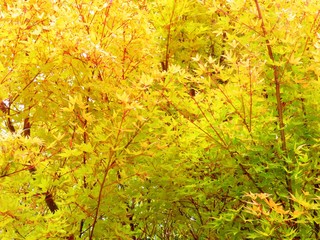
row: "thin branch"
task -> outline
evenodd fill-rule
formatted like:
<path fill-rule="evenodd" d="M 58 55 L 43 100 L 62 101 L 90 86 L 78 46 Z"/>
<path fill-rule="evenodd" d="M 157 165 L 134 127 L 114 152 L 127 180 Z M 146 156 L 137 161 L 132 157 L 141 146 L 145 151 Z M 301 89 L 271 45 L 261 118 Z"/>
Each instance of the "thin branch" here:
<path fill-rule="evenodd" d="M 320 16 L 320 10 L 318 10 L 317 14 L 310 29 L 310 33 L 312 33 L 314 26 L 317 20 Z M 308 36 L 305 43 L 304 49 L 302 54 L 303 56 L 307 48 L 310 38 L 309 34 Z M 317 30 L 319 28 L 320 24 L 319 23 L 316 29 Z"/>
<path fill-rule="evenodd" d="M 283 119 L 283 108 L 281 98 L 280 86 L 279 71 L 279 67 L 275 65 L 275 60 L 272 49 L 271 44 L 268 38 L 267 37 L 268 34 L 265 27 L 264 21 L 258 0 L 255 0 L 256 7 L 258 14 L 258 16 L 261 21 L 261 27 L 263 34 L 263 36 L 267 39 L 265 40 L 268 53 L 270 60 L 274 63 L 272 66 L 274 78 L 275 87 L 277 104 L 278 118 L 279 124 L 279 128 L 281 140 L 281 149 L 286 157 L 287 157 L 287 152 L 286 139 L 284 127 L 285 129 L 285 127 Z M 290 176 L 286 176 L 286 186 L 289 193 L 293 194 L 291 176 L 289 175 Z M 294 203 L 292 199 L 289 200 L 290 208 L 293 212 L 294 211 L 294 207 L 293 205 Z M 291 166 L 287 166 L 288 169 L 291 170 Z"/>
<path fill-rule="evenodd" d="M 252 75 L 250 65 L 249 66 L 249 77 L 250 75 L 249 79 L 250 83 L 249 81 L 249 99 L 250 97 L 249 104 L 249 130 L 251 133 L 252 129 L 252 115 L 253 101 L 252 94 L 253 96 L 252 89 Z"/>
<path fill-rule="evenodd" d="M 168 71 L 169 64 L 170 50 L 170 46 L 171 30 L 173 29 L 171 29 L 173 21 L 173 19 L 175 12 L 176 4 L 176 0 L 173 1 L 173 6 L 170 18 L 170 21 L 168 27 L 167 25 L 168 31 L 166 45 L 166 51 L 165 58 L 165 62 L 163 63 L 162 70 L 167 71 Z"/>
<path fill-rule="evenodd" d="M 36 79 L 40 73 L 39 71 L 38 73 L 36 73 L 34 77 L 30 80 L 22 90 L 20 93 L 16 94 L 16 95 L 11 101 L 11 103 L 15 102 L 15 100 L 19 97 L 21 93 L 29 87 Z"/>
<path fill-rule="evenodd" d="M 95 213 L 94 216 L 93 222 L 91 228 L 90 237 L 89 235 L 89 240 L 91 240 L 93 239 L 94 231 L 98 218 L 98 217 L 103 196 L 103 192 L 107 178 L 109 171 L 113 166 L 113 158 L 114 152 L 110 152 L 109 161 L 108 160 L 108 165 L 104 173 L 102 181 L 100 185 L 99 195 L 98 196 L 98 200 Z"/>
<path fill-rule="evenodd" d="M 103 21 L 103 27 L 101 33 L 101 39 L 103 39 L 105 35 L 104 36 L 105 32 L 105 28 L 107 24 L 107 17 L 109 16 L 109 12 L 112 4 L 112 0 L 110 0 L 108 6 L 106 8 L 105 13 L 105 17 Z"/>
<path fill-rule="evenodd" d="M 281 98 L 280 86 L 279 71 L 279 67 L 274 64 L 272 66 L 272 67 L 274 75 L 274 79 L 276 94 L 277 106 L 278 116 L 280 131 L 281 141 L 282 145 L 281 148 L 284 153 L 287 153 L 286 139 L 285 134 L 284 128 L 285 126 L 283 120 L 283 110 Z M 263 37 L 267 39 L 265 41 L 266 43 L 268 54 L 272 62 L 275 63 L 275 59 L 273 53 L 270 41 L 266 37 L 268 35 L 265 26 L 264 21 L 258 0 L 255 0 L 256 8 L 258 12 L 258 16 L 261 21 L 261 28 L 263 33 Z"/>

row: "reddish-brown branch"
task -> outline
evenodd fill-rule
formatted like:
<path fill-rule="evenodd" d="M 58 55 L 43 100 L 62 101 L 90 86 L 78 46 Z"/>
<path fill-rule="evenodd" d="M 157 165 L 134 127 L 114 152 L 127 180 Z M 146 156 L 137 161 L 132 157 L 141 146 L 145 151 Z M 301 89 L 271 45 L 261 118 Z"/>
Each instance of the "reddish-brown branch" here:
<path fill-rule="evenodd" d="M 103 197 L 103 190 L 105 186 L 107 179 L 108 174 L 111 168 L 112 169 L 114 167 L 113 152 L 110 152 L 109 161 L 108 160 L 108 165 L 104 173 L 100 187 L 98 198 L 98 200 L 96 208 L 90 234 L 89 239 L 90 240 L 92 240 L 94 235 L 94 230 L 97 222 L 100 209 L 101 202 Z"/>
<path fill-rule="evenodd" d="M 283 110 L 281 98 L 280 86 L 279 71 L 279 67 L 275 65 L 275 60 L 270 41 L 266 37 L 266 40 L 265 40 L 268 53 L 269 57 L 274 64 L 272 66 L 274 77 L 275 89 L 276 93 L 277 107 L 279 126 L 280 127 L 281 147 L 282 151 L 285 153 L 287 152 L 286 141 L 285 133 L 284 128 L 285 126 L 283 120 Z M 263 34 L 264 38 L 265 37 L 267 36 L 267 32 L 265 26 L 264 21 L 258 0 L 255 0 L 256 8 L 258 12 L 258 16 L 261 21 L 261 27 Z"/>
<path fill-rule="evenodd" d="M 173 8 L 171 13 L 170 20 L 169 24 L 166 27 L 168 30 L 166 42 L 166 48 L 165 59 L 163 63 L 162 61 L 162 70 L 164 71 L 168 71 L 169 66 L 170 50 L 171 31 L 172 29 L 173 19 L 175 12 L 176 4 L 176 0 L 174 0 L 173 4 Z"/>
<path fill-rule="evenodd" d="M 261 27 L 263 34 L 263 38 L 264 36 L 266 40 L 265 40 L 268 53 L 270 59 L 273 63 L 272 67 L 273 71 L 275 87 L 278 117 L 280 135 L 281 139 L 281 148 L 283 152 L 283 153 L 287 158 L 287 152 L 286 139 L 284 127 L 285 129 L 285 127 L 283 119 L 283 107 L 281 99 L 280 83 L 279 72 L 279 67 L 276 65 L 275 60 L 270 41 L 267 37 L 268 34 L 265 26 L 264 21 L 258 0 L 255 0 L 256 7 L 258 14 L 258 16 L 261 22 Z M 286 176 L 286 187 L 289 193 L 293 195 L 292 182 L 290 174 L 289 176 Z M 294 203 L 292 199 L 289 200 L 290 208 L 293 212 L 294 210 Z M 291 170 L 291 166 L 286 166 L 289 170 L 290 171 Z M 293 225 L 296 226 L 295 222 Z"/>

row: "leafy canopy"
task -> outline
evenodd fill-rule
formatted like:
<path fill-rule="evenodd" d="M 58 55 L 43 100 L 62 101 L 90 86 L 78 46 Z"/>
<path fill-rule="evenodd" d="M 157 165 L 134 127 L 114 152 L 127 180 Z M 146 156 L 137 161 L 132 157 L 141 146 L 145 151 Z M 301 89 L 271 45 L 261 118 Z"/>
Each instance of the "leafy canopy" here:
<path fill-rule="evenodd" d="M 319 40 L 320 14 L 316 1 L 199 1 L 193 0 L 133 1 L 63 1 L 21 0 L 15 1 L 2 1 L 0 12 L 0 116 L 1 120 L 0 169 L 0 239 L 252 239 L 256 238 L 297 239 L 319 239 L 319 106 Z"/>

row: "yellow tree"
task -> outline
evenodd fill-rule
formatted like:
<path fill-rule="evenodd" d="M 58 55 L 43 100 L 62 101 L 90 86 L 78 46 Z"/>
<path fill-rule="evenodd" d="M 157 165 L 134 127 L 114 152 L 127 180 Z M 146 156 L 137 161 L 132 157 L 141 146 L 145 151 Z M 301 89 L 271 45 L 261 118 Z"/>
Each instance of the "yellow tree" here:
<path fill-rule="evenodd" d="M 146 98 L 148 87 L 152 82 L 148 76 L 156 67 L 152 54 L 156 52 L 151 35 L 152 31 L 144 8 L 133 1 L 111 1 L 25 1 L 1 2 L 1 34 L 0 51 L 2 131 L 1 138 L 1 182 L 0 187 L 3 194 L 1 198 L 1 238 L 42 239 L 46 238 L 55 239 L 83 237 L 99 239 L 115 236 L 122 239 L 134 228 L 130 228 L 129 197 L 124 197 L 119 194 L 123 181 L 134 177 L 140 179 L 139 169 L 134 167 L 135 157 L 145 153 L 139 152 L 139 136 L 144 134 L 144 125 L 152 118 L 142 112 L 146 112 L 146 106 L 152 110 L 154 104 L 151 98 Z"/>
<path fill-rule="evenodd" d="M 69 1 L 20 0 L 0 2 L 0 115 L 1 121 L 0 152 L 0 239 L 175 239 L 318 238 L 319 226 L 319 169 L 318 165 L 319 151 L 319 94 L 317 90 L 319 74 L 319 12 L 316 1 L 214 1 L 180 0 L 153 1 L 77 0 Z"/>

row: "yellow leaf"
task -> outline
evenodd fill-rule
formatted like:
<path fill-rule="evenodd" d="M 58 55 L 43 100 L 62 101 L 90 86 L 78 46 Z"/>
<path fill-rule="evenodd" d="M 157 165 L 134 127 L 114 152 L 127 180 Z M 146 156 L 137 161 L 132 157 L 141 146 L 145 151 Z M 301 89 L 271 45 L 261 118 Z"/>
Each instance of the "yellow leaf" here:
<path fill-rule="evenodd" d="M 89 143 L 85 144 L 84 143 L 79 145 L 77 144 L 75 147 L 79 150 L 80 150 L 84 152 L 90 153 L 94 151 L 94 150 L 93 146 Z"/>
<path fill-rule="evenodd" d="M 293 213 L 292 217 L 294 218 L 298 218 L 299 217 L 303 214 L 304 214 L 304 211 L 301 211 L 295 210 Z"/>
<path fill-rule="evenodd" d="M 124 92 L 121 94 L 116 93 L 116 97 L 123 103 L 128 103 L 129 101 L 129 95 Z"/>
<path fill-rule="evenodd" d="M 299 57 L 295 58 L 293 55 L 293 53 L 290 57 L 289 62 L 290 64 L 295 65 L 301 64 L 303 62 L 300 61 L 301 57 Z"/>

